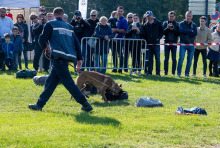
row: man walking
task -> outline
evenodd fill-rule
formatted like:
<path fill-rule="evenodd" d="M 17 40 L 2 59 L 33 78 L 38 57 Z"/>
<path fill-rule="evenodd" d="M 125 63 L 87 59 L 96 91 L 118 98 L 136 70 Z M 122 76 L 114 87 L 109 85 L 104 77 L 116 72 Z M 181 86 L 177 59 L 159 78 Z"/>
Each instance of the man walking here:
<path fill-rule="evenodd" d="M 197 43 L 211 43 L 212 39 L 211 31 L 206 26 L 206 18 L 207 17 L 204 16 L 200 17 L 200 27 L 197 28 L 196 44 Z M 207 63 L 207 46 L 199 46 L 201 45 L 197 46 L 196 47 L 194 54 L 194 59 L 193 70 L 193 74 L 191 76 L 195 77 L 196 75 L 197 64 L 200 52 L 202 54 L 203 66 L 203 77 L 206 78 L 207 76 L 206 77 Z"/>
<path fill-rule="evenodd" d="M 179 33 L 179 23 L 175 21 L 176 13 L 174 11 L 170 11 L 168 14 L 168 21 L 165 21 L 163 24 L 165 39 L 165 44 L 168 43 L 174 43 L 176 44 L 178 39 Z M 168 66 L 169 60 L 169 56 L 171 51 L 172 57 L 172 75 L 175 76 L 176 67 L 177 63 L 176 57 L 177 45 L 173 46 L 167 45 L 165 45 L 165 49 L 164 53 L 165 57 L 164 64 L 164 75 L 166 75 L 168 74 L 168 70 L 169 64 Z"/>
<path fill-rule="evenodd" d="M 185 20 L 183 20 L 180 24 L 179 28 L 180 32 L 180 43 L 193 44 L 195 40 L 195 38 L 197 34 L 197 28 L 196 24 L 192 21 L 193 15 L 192 16 L 192 11 L 187 11 L 185 15 Z M 192 59 L 194 54 L 194 45 L 189 45 L 185 46 L 180 46 L 179 58 L 178 62 L 177 73 L 177 77 L 180 77 L 182 69 L 183 62 L 184 60 L 186 50 L 187 52 L 187 62 L 185 70 L 185 76 L 188 77 L 189 77 L 190 68 L 192 63 Z"/>
<path fill-rule="evenodd" d="M 82 110 L 88 112 L 93 109 L 87 101 L 85 97 L 74 82 L 70 74 L 68 67 L 68 62 L 72 62 L 77 59 L 77 69 L 80 69 L 82 65 L 82 57 L 79 43 L 73 31 L 73 27 L 62 20 L 64 13 L 64 9 L 58 7 L 53 10 L 54 16 L 56 19 L 47 23 L 46 23 L 44 30 L 39 39 L 40 46 L 44 49 L 47 54 L 50 53 L 52 60 L 52 68 L 48 78 L 47 78 L 44 90 L 40 96 L 36 104 L 30 104 L 28 107 L 33 110 L 42 110 L 42 109 L 53 93 L 57 86 L 59 82 L 62 82 L 65 87 L 75 99 L 79 103 L 82 105 Z M 49 40 L 50 46 L 50 50 L 47 44 Z"/>

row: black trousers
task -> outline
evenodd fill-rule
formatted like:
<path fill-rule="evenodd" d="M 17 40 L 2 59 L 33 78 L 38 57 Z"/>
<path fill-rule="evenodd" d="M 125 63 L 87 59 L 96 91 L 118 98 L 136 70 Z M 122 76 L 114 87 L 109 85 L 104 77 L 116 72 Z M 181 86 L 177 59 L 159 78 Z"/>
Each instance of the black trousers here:
<path fill-rule="evenodd" d="M 196 74 L 197 64 L 199 56 L 200 52 L 201 53 L 203 62 L 203 75 L 206 75 L 207 65 L 207 50 L 205 49 L 195 49 L 194 56 L 193 72 L 193 74 L 197 75 Z"/>

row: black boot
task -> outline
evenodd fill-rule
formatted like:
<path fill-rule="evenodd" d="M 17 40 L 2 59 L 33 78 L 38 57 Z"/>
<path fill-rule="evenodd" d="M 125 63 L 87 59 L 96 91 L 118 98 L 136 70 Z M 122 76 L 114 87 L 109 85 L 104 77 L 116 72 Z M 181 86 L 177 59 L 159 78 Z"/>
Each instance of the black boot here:
<path fill-rule="evenodd" d="M 28 108 L 32 110 L 42 111 L 42 108 L 40 107 L 36 104 L 30 104 L 29 103 Z"/>
<path fill-rule="evenodd" d="M 89 112 L 93 110 L 92 106 L 87 102 L 86 103 L 82 105 L 84 106 L 80 109 L 86 112 Z"/>

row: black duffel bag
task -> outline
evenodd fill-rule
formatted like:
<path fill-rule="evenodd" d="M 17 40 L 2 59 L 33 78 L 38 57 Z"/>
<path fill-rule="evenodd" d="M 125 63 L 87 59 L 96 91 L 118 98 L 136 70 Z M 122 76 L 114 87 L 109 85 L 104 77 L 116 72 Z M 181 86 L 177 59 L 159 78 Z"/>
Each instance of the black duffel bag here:
<path fill-rule="evenodd" d="M 24 70 L 18 71 L 16 74 L 16 78 L 32 78 L 37 75 L 37 71 L 35 70 L 26 69 Z"/>

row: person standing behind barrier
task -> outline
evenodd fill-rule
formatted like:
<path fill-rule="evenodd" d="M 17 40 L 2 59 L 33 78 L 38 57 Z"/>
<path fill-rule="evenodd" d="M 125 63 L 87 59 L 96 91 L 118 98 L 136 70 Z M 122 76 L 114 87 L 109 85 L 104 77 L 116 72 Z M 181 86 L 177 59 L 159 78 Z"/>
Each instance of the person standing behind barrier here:
<path fill-rule="evenodd" d="M 25 64 L 25 68 L 28 69 L 28 51 L 27 53 L 28 45 L 28 39 L 29 35 L 28 24 L 27 26 L 26 21 L 23 14 L 19 13 L 18 13 L 16 17 L 17 23 L 14 24 L 14 26 L 18 27 L 19 31 L 19 35 L 22 37 L 23 41 L 23 53 Z M 22 70 L 22 67 L 21 68 Z"/>
<path fill-rule="evenodd" d="M 52 69 L 50 72 L 49 76 L 46 81 L 44 90 L 41 94 L 36 104 L 29 104 L 29 108 L 32 110 L 42 110 L 42 109 L 53 93 L 59 83 L 62 82 L 65 87 L 75 99 L 76 101 L 82 105 L 82 110 L 88 112 L 93 109 L 87 101 L 85 97 L 74 82 L 70 74 L 68 67 L 68 63 L 77 60 L 77 67 L 78 71 L 82 65 L 82 57 L 79 43 L 73 31 L 73 27 L 67 23 L 62 20 L 64 13 L 63 9 L 59 7 L 56 7 L 53 12 L 56 19 L 45 24 L 43 33 L 40 35 L 39 42 L 41 46 L 45 51 L 46 53 L 51 55 L 52 59 Z M 49 40 L 50 46 L 50 50 L 47 44 Z"/>
<path fill-rule="evenodd" d="M 108 21 L 109 25 L 110 23 L 111 28 L 115 28 L 116 30 L 117 26 L 117 24 L 116 26 L 118 19 L 117 20 L 118 16 L 117 11 L 112 11 L 111 16 Z"/>
<path fill-rule="evenodd" d="M 119 67 L 122 68 L 118 70 L 119 73 L 122 73 L 123 63 L 123 53 L 124 45 L 122 41 L 117 40 L 113 42 L 112 52 L 114 69 L 113 68 L 112 72 L 117 72 L 118 63 L 118 54 L 119 56 Z M 117 25 L 117 29 L 112 28 L 112 30 L 115 34 L 119 33 L 118 34 L 117 38 L 121 39 L 125 37 L 124 36 L 127 30 L 127 25 L 128 23 L 124 16 L 123 17 L 124 12 L 124 8 L 121 6 L 120 5 L 117 9 L 118 19 Z"/>
<path fill-rule="evenodd" d="M 146 14 L 147 18 L 147 22 L 145 23 L 143 28 L 144 32 L 143 37 L 147 42 L 147 44 L 160 44 L 160 39 L 162 38 L 163 34 L 163 27 L 161 23 L 158 19 L 154 17 L 154 15 L 152 11 L 147 11 Z M 155 54 L 156 64 L 156 75 L 159 76 L 160 76 L 160 45 L 149 45 L 147 46 L 149 50 L 149 55 L 147 53 L 146 58 L 149 56 L 149 68 L 147 73 L 146 68 L 145 69 L 145 73 L 149 74 L 147 75 L 152 75 L 153 65 L 153 57 Z M 147 66 L 148 65 L 146 61 L 145 66 Z"/>
<path fill-rule="evenodd" d="M 103 16 L 100 18 L 100 22 L 95 29 L 95 37 L 98 37 L 100 40 L 96 43 L 95 58 L 95 67 L 101 67 L 101 71 L 100 69 L 97 69 L 96 71 L 101 73 L 104 74 L 106 73 L 106 65 L 108 60 L 109 46 L 109 40 L 114 37 L 114 35 L 111 28 L 107 23 L 107 17 Z M 101 65 L 100 63 L 100 57 L 101 59 L 102 63 Z"/>
<path fill-rule="evenodd" d="M 200 27 L 197 28 L 196 44 L 197 43 L 210 43 L 212 41 L 212 37 L 211 32 L 206 26 L 206 18 L 207 17 L 203 16 L 201 17 L 200 18 Z M 195 77 L 196 75 L 197 64 L 200 52 L 202 54 L 203 64 L 203 77 L 206 78 L 207 78 L 206 74 L 207 66 L 207 46 L 196 46 L 196 48 L 194 54 L 194 59 L 193 70 L 193 74 L 191 76 Z"/>
<path fill-rule="evenodd" d="M 170 11 L 168 14 L 168 21 L 165 21 L 163 24 L 165 39 L 165 44 L 168 43 L 172 43 L 176 44 L 177 43 L 179 34 L 180 34 L 179 29 L 179 23 L 175 21 L 176 15 L 177 14 L 173 11 Z M 177 63 L 176 56 L 177 49 L 177 45 L 173 46 L 167 45 L 165 45 L 164 52 L 165 57 L 164 64 L 164 75 L 167 75 L 168 73 L 169 61 L 169 57 L 171 51 L 172 57 L 172 76 L 175 76 L 176 67 Z"/>
<path fill-rule="evenodd" d="M 88 21 L 83 19 L 80 11 L 78 10 L 76 10 L 73 18 L 71 24 L 74 28 L 74 31 L 77 37 L 77 38 L 81 44 L 83 44 L 82 52 L 83 60 L 83 66 L 81 67 L 85 67 L 88 63 L 88 61 L 86 57 L 87 57 L 87 50 L 88 48 L 86 40 L 83 41 L 83 43 L 81 43 L 82 38 L 85 37 L 90 37 L 89 35 L 89 31 L 91 27 L 91 26 L 88 22 Z M 85 69 L 80 69 L 83 70 Z"/>
<path fill-rule="evenodd" d="M 12 71 L 14 67 L 13 66 L 13 62 L 14 64 L 13 60 L 14 56 L 15 46 L 13 42 L 11 40 L 11 35 L 7 33 L 4 35 L 5 41 L 2 45 L 2 48 L 4 52 L 5 56 L 5 63 L 6 65 L 9 69 L 9 71 Z"/>
<path fill-rule="evenodd" d="M 192 16 L 192 11 L 187 11 L 185 15 L 186 20 L 185 18 L 182 22 L 181 21 L 179 26 L 180 34 L 180 43 L 192 44 L 194 43 L 196 35 L 197 35 L 197 28 L 196 24 L 192 21 L 193 15 Z M 184 60 L 186 50 L 187 52 L 187 62 L 185 70 L 185 76 L 188 77 L 189 77 L 190 68 L 191 66 L 194 53 L 195 48 L 194 45 L 190 46 L 180 46 L 179 58 L 178 62 L 177 73 L 177 77 L 180 77 L 182 69 L 183 62 Z"/>
<path fill-rule="evenodd" d="M 130 51 L 132 56 L 132 68 L 133 74 L 136 74 L 141 75 L 141 45 L 142 45 L 141 41 L 132 41 L 132 40 L 126 44 Z M 143 31 L 143 27 L 141 23 L 139 22 L 140 20 L 138 14 L 134 14 L 133 17 L 133 23 L 128 26 L 128 30 L 127 31 L 126 36 L 132 39 L 141 39 L 142 37 Z M 139 72 L 137 74 L 137 68 Z M 126 50 L 126 47 L 125 48 Z"/>
<path fill-rule="evenodd" d="M 147 19 L 147 15 L 145 14 L 144 13 L 142 20 L 142 25 L 144 25 L 146 23 Z"/>
<path fill-rule="evenodd" d="M 66 14 L 64 14 L 63 19 L 64 22 L 68 23 L 68 15 Z"/>
<path fill-rule="evenodd" d="M 45 25 L 47 21 L 47 19 L 46 14 L 42 13 L 40 13 L 39 18 L 39 22 L 34 25 L 33 30 L 34 37 L 35 39 L 34 56 L 33 66 L 36 71 L 38 71 L 40 59 L 43 52 L 43 50 L 40 46 L 39 42 L 38 42 L 40 34 L 42 33 L 43 29 L 43 28 Z M 49 68 L 50 61 L 44 56 L 46 55 L 43 55 L 43 67 L 45 72 L 48 72 Z"/>
<path fill-rule="evenodd" d="M 212 45 L 209 47 L 208 56 L 209 61 L 210 59 L 209 68 L 209 76 L 219 77 L 218 68 L 218 62 L 220 62 L 220 45 Z M 220 43 L 220 24 L 218 24 L 216 29 L 215 32 L 212 33 L 213 44 L 214 43 Z M 214 68 L 213 66 L 214 64 Z M 213 67 L 213 71 L 212 69 Z"/>
<path fill-rule="evenodd" d="M 92 26 L 91 27 L 89 30 L 89 37 L 93 37 L 94 36 L 94 32 L 97 25 L 99 21 L 98 17 L 97 19 L 98 15 L 98 12 L 96 10 L 92 10 L 90 13 L 90 17 L 91 18 L 87 19 L 88 23 Z M 87 45 L 87 66 L 90 67 L 94 67 L 94 48 L 91 48 L 91 47 Z"/>
<path fill-rule="evenodd" d="M 4 34 L 8 33 L 9 34 L 13 33 L 12 32 L 13 27 L 14 27 L 12 19 L 6 16 L 6 9 L 4 7 L 0 7 L 0 40 L 2 41 L 0 41 L 2 44 L 5 40 L 4 39 Z M 0 54 L 0 64 L 1 62 L 0 66 L 4 72 L 5 69 L 5 65 L 4 54 L 1 49 Z"/>
<path fill-rule="evenodd" d="M 13 60 L 13 67 L 14 65 L 13 69 L 17 71 L 18 66 L 18 64 L 21 70 L 21 54 L 23 49 L 21 48 L 23 48 L 23 44 L 21 36 L 17 33 L 19 33 L 19 29 L 15 26 L 12 31 L 13 33 L 13 35 L 11 37 L 11 41 L 14 43 L 15 47 L 14 53 L 13 56 L 14 56 L 13 58 L 14 62 Z"/>
<path fill-rule="evenodd" d="M 132 47 L 130 43 L 131 43 L 131 41 L 125 40 L 124 53 L 124 72 L 128 72 L 128 67 L 129 53 L 133 52 L 132 51 Z M 128 24 L 127 29 L 129 26 L 129 25 L 133 23 L 133 16 L 134 14 L 130 12 L 131 13 L 128 13 L 126 18 L 128 22 Z M 126 31 L 125 38 L 132 38 L 131 35 L 132 34 L 127 34 L 127 33 Z"/>

